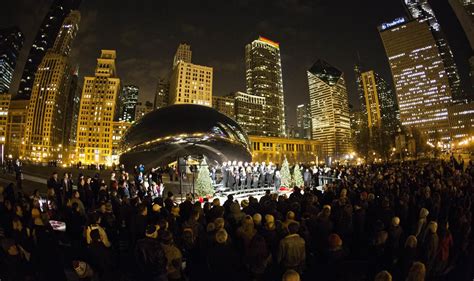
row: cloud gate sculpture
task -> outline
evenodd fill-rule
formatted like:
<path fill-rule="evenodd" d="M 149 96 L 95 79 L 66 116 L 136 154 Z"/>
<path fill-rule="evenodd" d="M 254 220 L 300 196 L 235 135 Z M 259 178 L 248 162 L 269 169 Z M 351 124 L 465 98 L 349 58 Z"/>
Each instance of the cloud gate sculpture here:
<path fill-rule="evenodd" d="M 211 164 L 216 162 L 221 163 L 225 161 L 251 161 L 251 154 L 249 141 L 245 132 L 234 120 L 210 107 L 190 104 L 182 104 L 165 107 L 154 111 L 147 114 L 129 128 L 121 140 L 121 151 L 120 162 L 129 168 L 139 164 L 144 164 L 147 169 L 176 161 L 179 157 L 196 156 L 205 156 Z"/>

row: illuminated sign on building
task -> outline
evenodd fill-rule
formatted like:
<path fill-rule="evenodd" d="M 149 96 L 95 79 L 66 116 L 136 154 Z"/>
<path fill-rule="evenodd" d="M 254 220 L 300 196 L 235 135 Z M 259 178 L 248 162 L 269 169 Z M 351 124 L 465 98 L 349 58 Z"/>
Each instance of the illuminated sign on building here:
<path fill-rule="evenodd" d="M 403 17 L 399 17 L 390 22 L 386 23 L 384 23 L 380 26 L 380 30 L 382 31 L 395 26 L 406 22 L 406 19 Z"/>

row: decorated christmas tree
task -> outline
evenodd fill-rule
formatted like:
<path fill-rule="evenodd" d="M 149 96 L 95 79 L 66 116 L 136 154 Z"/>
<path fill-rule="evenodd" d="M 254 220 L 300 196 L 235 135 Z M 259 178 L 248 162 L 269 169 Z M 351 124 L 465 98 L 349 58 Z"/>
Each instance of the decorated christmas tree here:
<path fill-rule="evenodd" d="M 304 184 L 303 176 L 302 175 L 299 164 L 297 164 L 294 166 L 293 175 L 293 181 L 294 185 L 298 187 L 302 187 Z"/>
<path fill-rule="evenodd" d="M 203 160 L 200 166 L 195 184 L 195 192 L 198 197 L 205 197 L 208 195 L 213 196 L 214 192 L 212 185 L 210 174 L 207 164 L 205 160 Z"/>
<path fill-rule="evenodd" d="M 290 172 L 288 160 L 285 157 L 280 170 L 281 178 L 281 185 L 282 187 L 291 188 L 291 174 Z"/>

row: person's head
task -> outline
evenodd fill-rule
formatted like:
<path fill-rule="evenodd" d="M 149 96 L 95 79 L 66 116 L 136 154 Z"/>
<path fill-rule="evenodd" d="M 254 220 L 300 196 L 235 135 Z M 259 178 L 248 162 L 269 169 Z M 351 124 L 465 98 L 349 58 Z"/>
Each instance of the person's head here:
<path fill-rule="evenodd" d="M 331 214 L 331 206 L 329 205 L 324 205 L 322 210 L 322 214 L 325 216 L 329 217 Z"/>
<path fill-rule="evenodd" d="M 220 200 L 218 198 L 214 198 L 216 199 L 213 199 L 212 204 L 214 206 L 220 206 Z"/>
<path fill-rule="evenodd" d="M 328 238 L 328 242 L 330 249 L 337 249 L 343 246 L 343 242 L 339 235 L 335 233 L 331 233 Z"/>
<path fill-rule="evenodd" d="M 179 206 L 173 206 L 171 209 L 171 214 L 175 217 L 179 217 L 179 214 L 180 210 Z"/>
<path fill-rule="evenodd" d="M 405 245 L 405 248 L 410 248 L 415 249 L 417 246 L 417 240 L 416 236 L 412 235 L 411 235 L 407 237 Z"/>
<path fill-rule="evenodd" d="M 148 225 L 146 228 L 145 233 L 146 237 L 151 238 L 157 239 L 158 235 L 159 226 L 155 225 Z"/>
<path fill-rule="evenodd" d="M 295 213 L 292 211 L 288 211 L 286 215 L 286 218 L 289 220 L 294 220 L 295 218 Z"/>
<path fill-rule="evenodd" d="M 245 216 L 242 220 L 242 226 L 245 227 L 250 227 L 254 225 L 254 223 L 252 217 L 249 215 Z"/>
<path fill-rule="evenodd" d="M 409 281 L 423 281 L 425 280 L 426 270 L 425 266 L 423 263 L 419 262 L 414 262 L 409 271 L 408 276 L 406 280 Z"/>
<path fill-rule="evenodd" d="M 155 213 L 159 213 L 161 210 L 161 206 L 158 204 L 156 203 L 152 205 L 152 211 Z"/>
<path fill-rule="evenodd" d="M 192 218 L 197 221 L 198 219 L 199 221 L 200 214 L 200 210 L 198 209 L 193 209 L 192 212 Z"/>
<path fill-rule="evenodd" d="M 262 219 L 262 218 L 261 214 L 257 213 L 255 213 L 252 218 L 253 218 L 253 220 L 254 224 L 258 226 L 261 225 Z"/>
<path fill-rule="evenodd" d="M 228 200 L 232 202 L 234 200 L 234 196 L 231 194 L 230 193 L 227 197 L 227 201 Z"/>
<path fill-rule="evenodd" d="M 1 246 L 4 252 L 11 256 L 15 256 L 19 255 L 19 252 L 14 240 L 6 238 L 7 239 L 3 239 L 1 243 Z"/>
<path fill-rule="evenodd" d="M 12 221 L 12 226 L 13 230 L 16 230 L 21 231 L 23 229 L 23 225 L 19 217 L 15 216 Z"/>
<path fill-rule="evenodd" d="M 57 172 L 53 172 L 52 175 L 53 178 L 56 179 L 58 178 L 58 173 Z"/>
<path fill-rule="evenodd" d="M 164 244 L 169 245 L 173 243 L 173 237 L 170 231 L 166 230 L 162 230 L 164 231 L 160 231 L 159 236 L 161 240 Z"/>
<path fill-rule="evenodd" d="M 91 239 L 93 243 L 96 242 L 101 242 L 100 233 L 98 229 L 93 229 L 90 234 Z"/>
<path fill-rule="evenodd" d="M 398 227 L 400 223 L 400 218 L 398 217 L 393 217 L 391 223 L 393 227 Z"/>
<path fill-rule="evenodd" d="M 375 277 L 374 281 L 392 281 L 392 277 L 390 273 L 389 272 L 384 270 L 384 271 L 379 272 Z"/>
<path fill-rule="evenodd" d="M 206 228 L 206 232 L 210 233 L 216 231 L 216 224 L 212 222 L 211 222 L 207 224 Z"/>
<path fill-rule="evenodd" d="M 79 206 L 77 202 L 73 202 L 71 205 L 71 209 L 74 211 L 78 212 L 79 210 Z"/>
<path fill-rule="evenodd" d="M 283 274 L 282 281 L 300 281 L 300 277 L 299 273 L 294 270 L 288 270 Z"/>
<path fill-rule="evenodd" d="M 433 234 L 437 232 L 438 226 L 437 222 L 434 221 L 430 221 L 428 225 L 428 228 L 431 234 L 432 232 Z"/>
<path fill-rule="evenodd" d="M 420 211 L 419 216 L 420 219 L 424 219 L 427 218 L 428 214 L 429 216 L 429 212 L 426 208 L 422 208 Z"/>
<path fill-rule="evenodd" d="M 276 229 L 275 228 L 275 220 L 273 216 L 273 215 L 268 214 L 266 215 L 265 216 L 265 227 L 270 230 Z"/>
<path fill-rule="evenodd" d="M 299 224 L 296 222 L 291 222 L 288 226 L 288 230 L 289 234 L 297 234 L 299 230 Z"/>
<path fill-rule="evenodd" d="M 217 230 L 224 229 L 225 224 L 225 220 L 222 218 L 216 218 L 214 222 L 215 226 L 216 231 Z"/>
<path fill-rule="evenodd" d="M 138 207 L 138 213 L 142 215 L 143 216 L 147 216 L 147 212 L 148 210 L 146 205 L 144 204 L 140 204 Z"/>
<path fill-rule="evenodd" d="M 215 237 L 216 242 L 219 244 L 225 244 L 227 242 L 228 236 L 228 235 L 225 229 L 220 229 L 220 230 L 216 232 Z"/>

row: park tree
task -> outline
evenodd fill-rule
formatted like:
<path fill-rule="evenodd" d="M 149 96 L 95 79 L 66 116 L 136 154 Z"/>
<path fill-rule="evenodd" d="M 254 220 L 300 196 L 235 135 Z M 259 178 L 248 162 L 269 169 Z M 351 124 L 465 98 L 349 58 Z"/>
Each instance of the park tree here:
<path fill-rule="evenodd" d="M 304 182 L 302 174 L 300 168 L 299 164 L 298 163 L 294 166 L 293 173 L 293 182 L 295 186 L 300 187 L 304 185 Z"/>
<path fill-rule="evenodd" d="M 280 171 L 281 179 L 281 186 L 284 187 L 290 188 L 291 186 L 291 179 L 292 179 L 287 158 L 285 157 Z"/>
<path fill-rule="evenodd" d="M 198 173 L 195 185 L 195 192 L 197 196 L 201 197 L 205 197 L 209 195 L 211 196 L 215 193 L 213 188 L 209 170 L 206 162 L 205 159 L 204 159 L 199 167 Z"/>

